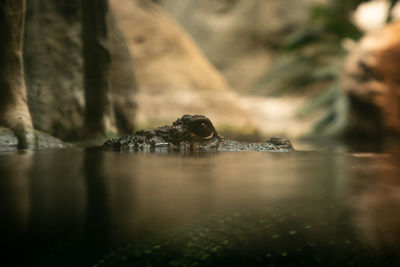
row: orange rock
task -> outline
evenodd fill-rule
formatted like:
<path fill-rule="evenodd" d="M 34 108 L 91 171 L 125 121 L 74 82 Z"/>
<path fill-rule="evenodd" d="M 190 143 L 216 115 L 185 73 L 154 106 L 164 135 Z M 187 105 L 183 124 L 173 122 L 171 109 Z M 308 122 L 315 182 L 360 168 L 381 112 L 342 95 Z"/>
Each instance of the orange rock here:
<path fill-rule="evenodd" d="M 343 92 L 348 96 L 349 102 L 349 114 L 348 121 L 350 130 L 360 133 L 373 136 L 396 135 L 400 136 L 400 22 L 390 24 L 378 31 L 369 34 L 362 38 L 358 45 L 352 49 L 346 61 L 342 81 Z"/>

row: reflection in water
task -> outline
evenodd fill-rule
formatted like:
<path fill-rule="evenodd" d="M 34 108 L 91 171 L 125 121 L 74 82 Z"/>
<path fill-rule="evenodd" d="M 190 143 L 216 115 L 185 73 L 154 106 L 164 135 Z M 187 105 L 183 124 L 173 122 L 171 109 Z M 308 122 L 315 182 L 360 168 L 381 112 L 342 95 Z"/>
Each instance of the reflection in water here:
<path fill-rule="evenodd" d="M 354 222 L 359 228 L 363 237 L 369 242 L 378 245 L 382 250 L 391 251 L 395 254 L 400 246 L 400 165 L 400 154 L 355 154 L 358 164 L 349 169 L 351 180 L 349 180 L 347 200 L 353 212 L 353 218 Z"/>
<path fill-rule="evenodd" d="M 0 155 L 0 217 L 5 231 L 1 236 L 5 244 L 13 245 L 12 242 L 15 238 L 20 240 L 26 232 L 27 225 L 29 220 L 29 213 L 30 209 L 29 202 L 29 179 L 26 174 L 31 164 L 31 154 L 27 153 L 22 153 L 17 155 Z"/>
<path fill-rule="evenodd" d="M 86 202 L 86 215 L 84 243 L 82 247 L 83 251 L 87 247 L 92 247 L 88 252 L 93 251 L 93 255 L 86 255 L 86 257 L 92 258 L 96 253 L 97 250 L 101 250 L 102 247 L 109 242 L 110 238 L 111 225 L 110 218 L 111 220 L 110 201 L 111 196 L 110 189 L 111 189 L 104 172 L 104 167 L 105 165 L 103 153 L 84 153 L 84 166 Z"/>
<path fill-rule="evenodd" d="M 143 251 L 148 251 L 162 241 L 171 243 L 159 256 L 169 259 L 173 254 L 182 260 L 173 259 L 177 265 L 207 259 L 213 264 L 224 262 L 228 251 L 245 259 L 259 260 L 280 265 L 321 264 L 332 266 L 350 262 L 340 253 L 350 253 L 354 266 L 366 251 L 374 257 L 370 264 L 397 263 L 400 244 L 400 156 L 399 152 L 381 153 L 312 152 L 268 153 L 253 152 L 180 154 L 152 154 L 65 150 L 61 151 L 0 155 L 0 203 L 2 247 L 16 264 L 33 265 L 91 265 L 112 249 L 139 240 L 147 240 L 141 244 Z M 116 253 L 118 259 L 139 252 L 132 248 L 123 256 Z M 146 261 L 155 259 L 147 256 Z"/>

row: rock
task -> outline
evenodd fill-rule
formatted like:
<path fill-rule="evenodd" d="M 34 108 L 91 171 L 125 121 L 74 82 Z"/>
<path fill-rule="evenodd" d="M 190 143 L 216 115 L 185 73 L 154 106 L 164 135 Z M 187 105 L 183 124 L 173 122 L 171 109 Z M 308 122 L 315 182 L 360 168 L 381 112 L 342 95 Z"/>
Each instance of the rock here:
<path fill-rule="evenodd" d="M 368 34 L 351 50 L 345 64 L 342 80 L 342 90 L 348 99 L 349 105 L 348 125 L 349 131 L 371 136 L 400 135 L 400 27 L 400 23 L 391 23 L 381 30 Z"/>
<path fill-rule="evenodd" d="M 2 151 L 6 151 L 10 150 L 17 149 L 18 145 L 18 139 L 14 132 L 7 128 L 0 127 L 0 152 Z"/>
<path fill-rule="evenodd" d="M 246 134 L 253 134 L 256 128 L 247 114 L 238 104 L 238 96 L 232 92 L 224 79 L 202 54 L 187 34 L 157 5 L 148 1 L 133 1 L 111 0 L 110 4 L 109 29 L 109 43 L 111 58 L 110 74 L 111 96 L 115 119 L 109 120 L 117 126 L 119 134 L 129 134 L 140 128 L 158 126 L 175 119 L 185 113 L 206 113 L 222 130 L 227 129 L 232 132 L 239 131 Z M 82 138 L 85 104 L 83 84 L 83 68 L 81 30 L 81 9 L 79 1 L 58 1 L 53 3 L 47 0 L 32 0 L 27 3 L 27 18 L 25 40 L 25 67 L 28 92 L 28 100 L 33 122 L 35 128 L 66 140 L 74 140 Z M 141 90 L 136 96 L 138 83 Z M 138 105 L 139 111 L 135 113 Z"/>
<path fill-rule="evenodd" d="M 41 150 L 48 150 L 61 149 L 71 147 L 71 145 L 63 142 L 61 140 L 50 135 L 37 130 L 31 130 L 27 134 L 31 135 L 34 140 L 34 142 L 27 147 L 23 147 L 25 148 Z M 8 151 L 12 151 L 20 149 L 18 138 L 14 132 L 7 128 L 0 127 L 0 152 Z"/>
<path fill-rule="evenodd" d="M 131 134 L 135 131 L 137 104 L 136 105 L 137 82 L 135 76 L 135 71 L 132 56 L 127 45 L 127 42 L 116 24 L 114 17 L 110 15 L 108 20 L 109 30 L 109 47 L 111 56 L 110 75 L 111 96 L 111 100 L 114 109 L 115 121 L 119 134 Z"/>
<path fill-rule="evenodd" d="M 212 120 L 216 126 L 223 132 L 231 131 L 243 134 L 251 134 L 255 132 L 256 128 L 249 116 L 238 104 L 238 96 L 231 91 L 226 81 L 219 72 L 205 57 L 200 51 L 194 42 L 170 16 L 158 5 L 149 1 L 138 1 L 110 0 L 110 9 L 118 27 L 127 42 L 128 47 L 133 59 L 136 77 L 139 87 L 137 98 L 138 109 L 137 122 L 137 129 L 149 128 L 167 124 L 183 114 L 204 114 Z"/>
<path fill-rule="evenodd" d="M 66 140 L 75 140 L 81 138 L 83 129 L 85 105 L 83 82 L 83 60 L 82 56 L 81 17 L 82 12 L 80 1 L 76 0 L 61 0 L 57 1 L 41 0 L 29 0 L 27 4 L 27 10 L 24 49 L 25 70 L 28 92 L 28 102 L 35 128 Z M 109 51 L 111 55 L 110 77 L 111 97 L 114 108 L 115 119 L 111 118 L 111 128 L 117 127 L 122 134 L 133 132 L 136 108 L 134 97 L 136 88 L 131 57 L 123 39 L 112 17 L 108 17 Z"/>
<path fill-rule="evenodd" d="M 78 137 L 83 123 L 84 102 L 83 79 L 82 40 L 81 42 L 80 8 L 79 1 L 60 1 L 52 2 L 45 0 L 33 0 L 27 2 L 26 27 L 25 32 L 24 51 L 25 71 L 28 93 L 28 102 L 32 117 L 34 127 L 40 130 L 64 139 L 74 139 Z"/>
<path fill-rule="evenodd" d="M 250 93 L 268 71 L 274 59 L 277 55 L 277 48 L 281 46 L 284 37 L 298 29 L 305 26 L 308 21 L 309 9 L 314 4 L 328 2 L 324 0 L 271 0 L 267 1 L 261 0 L 216 0 L 188 0 L 184 1 L 168 0 L 159 0 L 163 7 L 172 14 L 195 40 L 210 60 L 224 75 L 234 90 L 243 93 Z"/>

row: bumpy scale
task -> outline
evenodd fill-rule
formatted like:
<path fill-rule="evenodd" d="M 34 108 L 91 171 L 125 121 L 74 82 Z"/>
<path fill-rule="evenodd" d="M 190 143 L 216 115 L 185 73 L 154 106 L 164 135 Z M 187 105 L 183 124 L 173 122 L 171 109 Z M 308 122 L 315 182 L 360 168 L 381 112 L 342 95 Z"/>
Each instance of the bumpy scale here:
<path fill-rule="evenodd" d="M 132 135 L 125 136 L 118 139 L 113 139 L 107 140 L 100 149 L 121 150 L 146 151 L 166 151 L 170 150 L 175 151 L 275 151 L 284 152 L 293 150 L 292 144 L 288 139 L 281 137 L 273 137 L 265 143 L 255 143 L 239 142 L 225 138 L 217 132 L 210 120 L 206 117 L 202 115 L 185 115 L 178 119 L 170 126 L 164 126 L 153 129 L 141 130 Z"/>

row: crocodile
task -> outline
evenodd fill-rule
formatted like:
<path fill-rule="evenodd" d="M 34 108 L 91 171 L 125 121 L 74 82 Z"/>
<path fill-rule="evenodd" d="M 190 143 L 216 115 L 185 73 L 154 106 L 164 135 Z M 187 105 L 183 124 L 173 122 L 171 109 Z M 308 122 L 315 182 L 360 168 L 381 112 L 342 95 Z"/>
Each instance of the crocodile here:
<path fill-rule="evenodd" d="M 291 143 L 287 138 L 281 137 L 273 137 L 264 143 L 252 143 L 235 141 L 224 137 L 216 131 L 210 119 L 202 115 L 184 115 L 169 126 L 164 126 L 153 129 L 149 129 L 137 131 L 134 135 L 130 135 L 124 136 L 118 139 L 109 139 L 99 148 L 109 150 L 153 151 L 272 151 L 281 152 L 292 151 L 293 147 Z"/>

